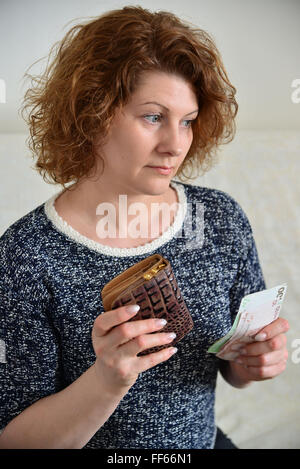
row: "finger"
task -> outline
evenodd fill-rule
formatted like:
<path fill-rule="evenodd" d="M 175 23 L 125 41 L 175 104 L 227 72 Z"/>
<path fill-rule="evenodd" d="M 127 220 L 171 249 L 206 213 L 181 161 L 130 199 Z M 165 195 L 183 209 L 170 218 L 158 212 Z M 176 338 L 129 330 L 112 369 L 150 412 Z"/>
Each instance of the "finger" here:
<path fill-rule="evenodd" d="M 277 335 L 287 332 L 289 329 L 289 324 L 287 320 L 282 318 L 278 318 L 262 329 L 255 335 L 254 339 L 257 341 L 264 341 L 272 338 L 276 336 Z"/>
<path fill-rule="evenodd" d="M 277 376 L 285 370 L 286 366 L 286 361 L 284 360 L 275 365 L 259 367 L 249 366 L 244 365 L 251 380 L 257 381 L 274 378 L 276 376 Z"/>
<path fill-rule="evenodd" d="M 128 342 L 137 337 L 144 334 L 148 334 L 159 330 L 167 324 L 167 322 L 165 319 L 152 318 L 146 319 L 132 321 L 124 323 L 117 327 L 111 332 L 110 337 L 111 341 L 117 346 L 121 345 Z"/>
<path fill-rule="evenodd" d="M 123 354 L 130 356 L 137 355 L 138 353 L 153 347 L 167 344 L 173 342 L 176 336 L 176 333 L 152 333 L 148 334 L 140 335 L 123 345 L 121 347 Z"/>
<path fill-rule="evenodd" d="M 240 355 L 252 356 L 256 356 L 264 354 L 270 352 L 280 350 L 285 348 L 287 340 L 286 336 L 283 333 L 263 342 L 256 342 L 246 345 L 239 350 Z"/>
<path fill-rule="evenodd" d="M 277 351 L 271 352 L 256 356 L 241 356 L 237 357 L 235 361 L 240 364 L 248 366 L 252 366 L 259 367 L 275 365 L 283 361 L 288 359 L 288 353 L 286 349 Z"/>
<path fill-rule="evenodd" d="M 137 311 L 140 309 L 139 305 L 129 305 L 123 307 L 117 308 L 113 310 L 108 311 L 99 315 L 94 322 L 93 331 L 96 337 L 101 337 L 107 334 L 112 328 L 121 324 L 127 321 L 136 315 Z"/>
<path fill-rule="evenodd" d="M 137 357 L 137 365 L 138 373 L 140 373 L 149 369 L 155 366 L 160 363 L 164 362 L 170 358 L 177 352 L 177 348 L 173 347 L 169 347 L 157 352 L 156 352 L 143 356 Z"/>

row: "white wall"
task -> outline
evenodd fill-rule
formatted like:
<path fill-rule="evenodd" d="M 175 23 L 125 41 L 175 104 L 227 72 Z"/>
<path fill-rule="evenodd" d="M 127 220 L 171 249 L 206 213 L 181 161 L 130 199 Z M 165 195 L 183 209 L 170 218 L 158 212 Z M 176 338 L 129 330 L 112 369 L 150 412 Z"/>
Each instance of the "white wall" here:
<path fill-rule="evenodd" d="M 213 34 L 222 55 L 229 77 L 238 90 L 237 97 L 240 106 L 236 139 L 220 151 L 219 164 L 195 183 L 227 191 L 239 202 L 247 214 L 252 225 L 268 288 L 287 281 L 288 290 L 282 314 L 290 323 L 291 329 L 287 336 L 290 355 L 286 372 L 274 380 L 258 383 L 245 390 L 235 390 L 220 379 L 217 388 L 217 421 L 241 448 L 300 448 L 300 417 L 299 392 L 300 364 L 292 360 L 294 340 L 300 337 L 299 310 L 300 204 L 299 182 L 300 158 L 300 105 L 292 102 L 292 82 L 300 76 L 300 0 L 163 0 L 154 0 L 134 2 L 122 2 L 87 0 L 0 0 L 0 78 L 6 82 L 6 103 L 1 103 L 0 89 L 0 236 L 8 226 L 59 190 L 58 186 L 47 185 L 37 173 L 31 169 L 33 162 L 25 145 L 27 130 L 17 112 L 28 83 L 24 86 L 22 77 L 27 67 L 40 58 L 46 56 L 54 42 L 58 41 L 77 22 L 76 18 L 98 15 L 105 11 L 121 7 L 127 4 L 138 4 L 152 10 L 159 9 L 169 10 Z M 40 66 L 34 66 L 31 73 L 40 73 Z"/>
<path fill-rule="evenodd" d="M 300 129 L 300 107 L 291 102 L 292 81 L 300 77 L 300 0 L 294 0 L 163 0 L 142 0 L 135 2 L 125 2 L 94 0 L 0 0 L 0 79 L 4 79 L 6 84 L 7 104 L 0 104 L 0 133 L 27 132 L 23 122 L 17 113 L 24 91 L 30 85 L 21 81 L 25 70 L 38 59 L 47 55 L 52 44 L 61 39 L 70 27 L 77 22 L 76 18 L 98 15 L 107 10 L 118 8 L 128 4 L 138 4 L 152 10 L 159 9 L 169 10 L 204 29 L 213 35 L 221 52 L 230 78 L 238 91 L 237 96 L 240 106 L 238 118 L 239 129 Z M 41 65 L 37 65 L 31 70 L 38 73 Z"/>

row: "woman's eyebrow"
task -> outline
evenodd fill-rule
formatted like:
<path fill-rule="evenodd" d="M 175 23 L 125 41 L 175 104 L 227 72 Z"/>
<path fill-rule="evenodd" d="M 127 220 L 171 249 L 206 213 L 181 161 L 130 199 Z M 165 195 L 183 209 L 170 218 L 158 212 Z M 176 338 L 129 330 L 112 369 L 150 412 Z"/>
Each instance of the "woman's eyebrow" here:
<path fill-rule="evenodd" d="M 170 110 L 165 106 L 157 102 L 153 101 L 149 102 L 146 102 L 139 105 L 153 104 L 157 105 L 163 108 L 167 111 L 169 112 Z M 185 115 L 186 116 L 191 115 L 189 114 L 193 114 L 197 112 L 198 114 L 199 109 L 197 109 Z"/>

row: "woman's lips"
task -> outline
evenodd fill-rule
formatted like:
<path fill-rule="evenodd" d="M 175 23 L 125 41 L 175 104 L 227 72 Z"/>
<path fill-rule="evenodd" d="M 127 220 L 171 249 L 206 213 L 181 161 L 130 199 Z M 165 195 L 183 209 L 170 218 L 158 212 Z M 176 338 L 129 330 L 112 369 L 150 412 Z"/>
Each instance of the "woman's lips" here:
<path fill-rule="evenodd" d="M 164 167 L 155 167 L 147 166 L 151 169 L 155 170 L 160 174 L 165 175 L 169 175 L 172 171 L 173 168 L 172 167 L 168 168 Z"/>

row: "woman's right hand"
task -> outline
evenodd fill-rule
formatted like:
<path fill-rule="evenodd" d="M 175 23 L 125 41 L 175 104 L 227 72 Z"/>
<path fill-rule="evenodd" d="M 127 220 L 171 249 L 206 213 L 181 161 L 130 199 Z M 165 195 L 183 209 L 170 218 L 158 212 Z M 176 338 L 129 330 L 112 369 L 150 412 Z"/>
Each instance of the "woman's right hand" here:
<path fill-rule="evenodd" d="M 112 310 L 99 315 L 94 322 L 92 333 L 92 341 L 94 350 L 96 355 L 95 368 L 100 381 L 110 393 L 117 393 L 129 390 L 136 380 L 140 372 L 142 372 L 162 362 L 167 360 L 176 352 L 176 348 L 170 347 L 164 349 L 144 356 L 137 356 L 138 353 L 149 348 L 169 343 L 174 340 L 175 335 L 170 336 L 170 333 L 165 333 L 149 334 L 163 328 L 166 322 L 162 323 L 160 319 L 146 319 L 127 322 L 137 313 L 138 309 L 133 310 L 132 305 L 129 305 Z"/>

